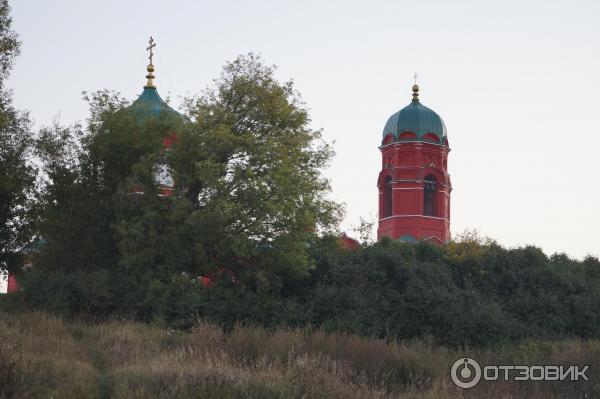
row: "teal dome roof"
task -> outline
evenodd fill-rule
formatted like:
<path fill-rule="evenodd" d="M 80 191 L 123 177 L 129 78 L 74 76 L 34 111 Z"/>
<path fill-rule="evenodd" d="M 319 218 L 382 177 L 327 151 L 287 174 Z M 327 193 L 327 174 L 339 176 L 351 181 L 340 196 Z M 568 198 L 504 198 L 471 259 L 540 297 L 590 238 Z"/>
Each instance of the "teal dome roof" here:
<path fill-rule="evenodd" d="M 409 140 L 413 140 L 423 141 L 425 133 L 434 133 L 442 144 L 446 143 L 447 135 L 445 124 L 442 119 L 436 112 L 425 106 L 419 101 L 418 94 L 419 87 L 415 85 L 413 88 L 413 100 L 410 104 L 392 115 L 388 120 L 383 130 L 383 139 L 389 134 L 393 135 L 394 140 L 398 140 L 401 133 L 406 131 L 410 131 L 416 134 L 417 137 Z"/>
<path fill-rule="evenodd" d="M 174 116 L 178 118 L 182 118 L 181 114 L 170 107 L 162 100 L 155 87 L 150 87 L 146 86 L 141 94 L 127 109 L 134 112 L 139 120 L 144 121 L 149 118 L 157 118 L 163 116 Z"/>
<path fill-rule="evenodd" d="M 143 123 L 149 118 L 170 117 L 174 117 L 177 119 L 183 119 L 183 116 L 166 104 L 159 95 L 154 84 L 155 75 L 154 74 L 155 69 L 152 63 L 152 48 L 153 40 L 151 36 L 149 49 L 150 51 L 150 63 L 147 67 L 147 82 L 141 94 L 127 109 L 128 111 L 133 112 L 138 122 Z"/>

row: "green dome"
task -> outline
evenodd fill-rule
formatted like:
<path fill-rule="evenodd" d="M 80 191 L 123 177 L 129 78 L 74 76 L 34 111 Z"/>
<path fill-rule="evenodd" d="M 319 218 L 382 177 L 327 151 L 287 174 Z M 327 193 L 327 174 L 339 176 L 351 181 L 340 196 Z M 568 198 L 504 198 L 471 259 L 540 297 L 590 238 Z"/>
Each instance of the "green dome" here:
<path fill-rule="evenodd" d="M 418 86 L 413 87 L 414 94 L 412 102 L 408 106 L 393 114 L 388 120 L 383 130 L 383 139 L 389 134 L 393 135 L 394 140 L 398 140 L 401 133 L 406 131 L 410 131 L 416 134 L 416 138 L 408 139 L 411 140 L 423 141 L 425 133 L 434 133 L 438 138 L 440 143 L 445 144 L 447 136 L 445 124 L 439 115 L 429 108 L 421 104 L 418 98 Z"/>
<path fill-rule="evenodd" d="M 140 96 L 128 108 L 129 111 L 133 112 L 140 121 L 143 122 L 150 118 L 158 118 L 162 116 L 173 116 L 179 118 L 183 118 L 182 115 L 170 107 L 162 100 L 155 87 L 150 87 L 146 86 Z"/>

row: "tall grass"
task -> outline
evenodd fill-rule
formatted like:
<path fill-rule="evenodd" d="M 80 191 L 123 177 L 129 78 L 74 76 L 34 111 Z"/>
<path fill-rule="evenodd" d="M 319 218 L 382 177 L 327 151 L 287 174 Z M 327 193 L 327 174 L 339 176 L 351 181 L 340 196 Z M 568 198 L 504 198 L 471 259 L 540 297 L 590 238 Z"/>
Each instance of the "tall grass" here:
<path fill-rule="evenodd" d="M 27 313 L 18 315 L 0 312 L 0 398 L 295 398 L 481 398 L 586 398 L 600 397 L 600 341 L 529 342 L 494 350 L 460 351 L 430 345 L 423 342 L 401 343 L 367 339 L 345 334 L 331 334 L 318 330 L 280 329 L 269 331 L 262 328 L 237 326 L 227 334 L 215 326 L 200 321 L 191 333 L 181 333 L 143 324 L 121 321 L 96 324 L 68 321 L 43 313 Z M 573 383 L 546 382 L 528 383 L 482 383 L 471 390 L 462 390 L 452 385 L 448 371 L 455 360 L 465 354 L 487 364 L 590 364 L 590 382 Z"/>

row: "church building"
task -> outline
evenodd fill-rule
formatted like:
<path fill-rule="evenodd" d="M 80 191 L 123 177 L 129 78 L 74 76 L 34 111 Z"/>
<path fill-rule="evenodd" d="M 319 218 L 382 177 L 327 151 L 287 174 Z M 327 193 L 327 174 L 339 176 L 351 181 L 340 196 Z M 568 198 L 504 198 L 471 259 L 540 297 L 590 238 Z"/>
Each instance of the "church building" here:
<path fill-rule="evenodd" d="M 379 217 L 377 235 L 378 240 L 384 237 L 413 242 L 421 240 L 428 240 L 440 244 L 450 241 L 450 199 L 452 187 L 447 167 L 448 155 L 450 151 L 445 124 L 439 115 L 421 103 L 419 97 L 419 86 L 415 84 L 412 88 L 413 93 L 411 103 L 390 117 L 384 127 L 382 141 L 379 148 L 381 152 L 381 169 L 377 183 L 379 194 Z"/>

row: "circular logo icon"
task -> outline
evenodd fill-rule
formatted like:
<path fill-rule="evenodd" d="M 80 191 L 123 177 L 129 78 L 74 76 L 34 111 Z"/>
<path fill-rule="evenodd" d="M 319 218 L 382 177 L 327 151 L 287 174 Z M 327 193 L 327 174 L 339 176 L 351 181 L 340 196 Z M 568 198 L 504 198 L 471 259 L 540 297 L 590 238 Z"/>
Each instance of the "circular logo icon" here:
<path fill-rule="evenodd" d="M 481 378 L 481 368 L 477 361 L 470 358 L 461 358 L 455 361 L 451 369 L 451 378 L 456 386 L 466 389 L 471 388 L 478 384 Z"/>

